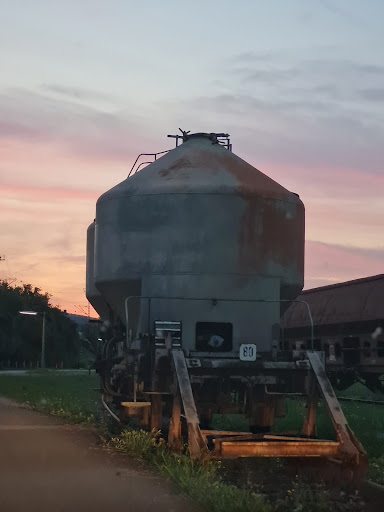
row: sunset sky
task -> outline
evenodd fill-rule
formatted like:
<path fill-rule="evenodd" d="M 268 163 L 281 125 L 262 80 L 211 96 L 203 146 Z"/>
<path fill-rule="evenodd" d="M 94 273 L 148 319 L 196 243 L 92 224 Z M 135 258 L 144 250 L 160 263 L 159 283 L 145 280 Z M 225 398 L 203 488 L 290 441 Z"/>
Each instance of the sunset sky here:
<path fill-rule="evenodd" d="M 138 153 L 166 150 L 174 145 L 165 135 L 183 130 L 230 133 L 234 152 L 302 198 L 306 208 L 306 288 L 384 272 L 384 29 L 384 2 L 380 0 L 161 0 L 0 0 L 0 231 L 1 279 L 15 279 L 14 284 L 31 283 L 52 294 L 52 303 L 75 313 L 86 309 L 85 286 L 85 255 L 86 229 L 95 216 L 95 202 L 100 194 L 124 179 Z"/>

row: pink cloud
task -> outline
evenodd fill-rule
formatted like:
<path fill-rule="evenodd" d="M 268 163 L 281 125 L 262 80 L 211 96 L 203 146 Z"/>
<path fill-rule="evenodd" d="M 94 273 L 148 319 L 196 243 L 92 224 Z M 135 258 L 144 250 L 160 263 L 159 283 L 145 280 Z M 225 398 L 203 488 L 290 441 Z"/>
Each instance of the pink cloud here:
<path fill-rule="evenodd" d="M 305 269 L 305 288 L 310 288 L 343 281 L 384 273 L 384 246 L 379 249 L 363 249 L 356 247 L 344 247 L 331 245 L 313 241 L 306 241 Z"/>
<path fill-rule="evenodd" d="M 115 106 L 108 109 L 92 107 L 84 103 L 65 98 L 33 93 L 22 89 L 12 89 L 5 91 L 0 91 L 0 138 L 4 141 L 31 143 L 59 147 L 69 155 L 75 155 L 80 158 L 108 162 L 123 161 L 130 162 L 141 152 L 148 151 L 152 144 L 148 126 L 144 127 L 142 118 L 123 108 Z"/>
<path fill-rule="evenodd" d="M 325 202 L 329 202 L 330 199 L 341 200 L 349 200 L 357 198 L 364 202 L 371 197 L 381 197 L 384 189 L 384 175 L 376 173 L 370 171 L 369 164 L 364 170 L 360 169 L 331 166 L 323 167 L 313 164 L 309 166 L 294 166 L 288 163 L 282 165 L 277 163 L 272 160 L 268 161 L 263 160 L 252 164 L 257 168 L 287 188 L 299 194 L 303 201 L 317 199 L 321 199 Z"/>
<path fill-rule="evenodd" d="M 14 197 L 38 202 L 43 201 L 56 201 L 61 199 L 84 200 L 91 200 L 96 201 L 100 193 L 94 191 L 57 187 L 50 187 L 19 185 L 8 185 L 6 184 L 1 186 L 1 193 L 9 198 Z"/>
<path fill-rule="evenodd" d="M 4 144 L 0 137 L 0 184 L 49 188 L 61 188 L 70 190 L 75 189 L 95 191 L 100 193 L 123 179 L 127 176 L 131 161 L 117 160 L 109 162 L 96 157 L 75 155 L 68 152 L 67 148 L 51 142 L 47 143 L 15 140 L 7 140 Z"/>

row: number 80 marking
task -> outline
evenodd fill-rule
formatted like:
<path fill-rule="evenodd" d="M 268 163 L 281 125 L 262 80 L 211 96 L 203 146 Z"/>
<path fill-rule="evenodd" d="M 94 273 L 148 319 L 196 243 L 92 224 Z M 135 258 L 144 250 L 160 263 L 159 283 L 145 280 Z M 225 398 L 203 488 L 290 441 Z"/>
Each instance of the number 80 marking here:
<path fill-rule="evenodd" d="M 240 360 L 245 361 L 255 361 L 256 359 L 256 345 L 254 344 L 241 344 L 240 346 L 240 350 L 239 357 L 240 355 Z"/>

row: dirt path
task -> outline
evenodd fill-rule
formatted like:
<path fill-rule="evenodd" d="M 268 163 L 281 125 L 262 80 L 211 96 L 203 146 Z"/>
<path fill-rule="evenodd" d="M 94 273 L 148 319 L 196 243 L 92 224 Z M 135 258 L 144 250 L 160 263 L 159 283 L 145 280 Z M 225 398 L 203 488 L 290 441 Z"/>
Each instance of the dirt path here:
<path fill-rule="evenodd" d="M 101 448 L 98 444 L 96 436 L 91 432 L 75 426 L 62 425 L 54 419 L 24 408 L 4 398 L 0 398 L 0 512 L 105 512 L 115 510 L 131 512 L 197 512 L 196 508 L 179 496 L 168 482 L 148 471 L 137 469 L 127 458 Z"/>

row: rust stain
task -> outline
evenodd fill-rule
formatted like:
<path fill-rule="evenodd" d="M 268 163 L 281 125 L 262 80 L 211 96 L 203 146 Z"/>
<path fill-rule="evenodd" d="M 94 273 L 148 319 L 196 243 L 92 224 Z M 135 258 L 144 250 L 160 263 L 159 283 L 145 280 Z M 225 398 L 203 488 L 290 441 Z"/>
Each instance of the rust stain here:
<path fill-rule="evenodd" d="M 236 179 L 232 189 L 244 200 L 244 209 L 240 222 L 238 241 L 238 270 L 240 274 L 256 271 L 262 273 L 269 262 L 284 268 L 291 268 L 299 273 L 303 271 L 304 261 L 304 210 L 302 204 L 286 189 L 251 165 L 227 150 L 219 151 L 209 149 L 205 150 L 192 150 L 187 152 L 166 169 L 159 171 L 159 175 L 171 180 L 176 175 L 180 178 L 189 178 L 190 174 L 186 171 L 194 168 L 205 169 L 210 173 L 225 172 L 230 174 Z M 291 219 L 288 213 L 293 214 Z"/>
<path fill-rule="evenodd" d="M 223 165 L 214 153 L 207 151 L 199 150 L 198 152 L 194 151 L 188 151 L 180 158 L 168 167 L 159 171 L 159 175 L 163 177 L 170 178 L 176 176 L 181 177 L 181 171 L 195 168 L 208 170 L 206 171 L 215 173 L 221 169 L 223 171 Z"/>
<path fill-rule="evenodd" d="M 194 167 L 191 162 L 189 158 L 187 156 L 183 156 L 177 160 L 171 165 L 165 169 L 159 171 L 159 175 L 163 177 L 171 177 L 175 174 L 182 169 Z"/>
<path fill-rule="evenodd" d="M 238 190 L 242 195 L 253 194 L 265 195 L 280 199 L 291 200 L 292 196 L 291 193 L 279 184 L 245 161 L 229 152 L 226 154 L 217 155 L 218 164 L 232 175 L 238 181 Z"/>
<path fill-rule="evenodd" d="M 244 212 L 241 218 L 239 234 L 239 256 L 238 261 L 239 269 L 242 273 L 253 270 L 262 270 L 264 265 L 270 261 L 283 267 L 294 266 L 299 269 L 303 268 L 304 258 L 303 242 L 304 238 L 304 221 L 300 206 L 296 207 L 296 215 L 291 219 L 287 219 L 284 207 L 279 210 L 275 200 L 256 196 L 243 196 L 244 202 Z"/>
<path fill-rule="evenodd" d="M 244 200 L 244 212 L 242 216 L 239 234 L 239 253 L 238 263 L 240 272 L 256 270 L 262 271 L 268 260 L 283 267 L 294 266 L 298 269 L 302 269 L 304 264 L 304 250 L 303 246 L 304 234 L 304 219 L 302 205 L 299 203 L 292 207 L 296 214 L 291 218 L 287 217 L 287 209 L 281 201 L 294 203 L 292 193 L 242 159 L 230 153 L 219 155 L 220 164 L 232 174 L 238 182 L 237 191 Z"/>
<path fill-rule="evenodd" d="M 260 237 L 259 232 L 261 227 L 257 221 L 261 218 L 260 205 L 253 200 L 247 200 L 245 206 L 244 212 L 240 221 L 240 227 L 238 241 L 239 241 L 238 256 L 238 264 L 240 273 L 251 269 L 259 265 L 264 255 L 262 255 L 262 247 L 260 247 Z"/>

